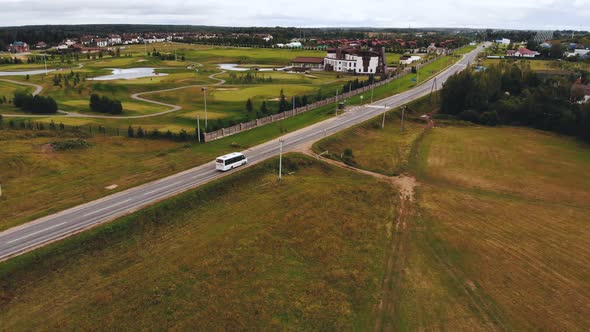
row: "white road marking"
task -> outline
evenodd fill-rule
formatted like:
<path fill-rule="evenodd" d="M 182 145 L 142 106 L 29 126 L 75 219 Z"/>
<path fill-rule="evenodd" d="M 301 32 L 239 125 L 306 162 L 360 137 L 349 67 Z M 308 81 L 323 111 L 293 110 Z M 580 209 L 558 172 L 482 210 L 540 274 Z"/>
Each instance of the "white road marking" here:
<path fill-rule="evenodd" d="M 170 184 L 147 192 L 142 195 L 145 196 L 146 196 L 151 194 L 162 190 L 176 185 L 182 183 L 180 182 L 176 182 L 171 184 Z"/>
<path fill-rule="evenodd" d="M 86 214 L 82 216 L 85 217 L 98 213 L 102 211 L 113 207 L 116 206 L 123 204 L 131 200 L 132 199 L 126 199 L 126 200 L 110 205 L 104 208 L 102 208 Z"/>
<path fill-rule="evenodd" d="M 52 226 L 46 228 L 29 234 L 25 236 L 19 238 L 6 242 L 8 244 L 15 242 L 16 242 L 23 239 L 28 238 L 37 234 L 60 226 L 64 224 L 65 224 L 65 222 L 61 222 L 63 223 L 56 224 Z"/>

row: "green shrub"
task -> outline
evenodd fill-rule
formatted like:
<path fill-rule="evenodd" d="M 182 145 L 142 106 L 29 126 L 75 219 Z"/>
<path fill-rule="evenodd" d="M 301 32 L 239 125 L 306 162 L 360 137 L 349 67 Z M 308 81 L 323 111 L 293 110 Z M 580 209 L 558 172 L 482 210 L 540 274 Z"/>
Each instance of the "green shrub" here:
<path fill-rule="evenodd" d="M 56 151 L 77 150 L 86 149 L 91 147 L 92 145 L 86 141 L 81 139 L 69 139 L 69 140 L 53 142 L 51 144 L 52 148 Z"/>

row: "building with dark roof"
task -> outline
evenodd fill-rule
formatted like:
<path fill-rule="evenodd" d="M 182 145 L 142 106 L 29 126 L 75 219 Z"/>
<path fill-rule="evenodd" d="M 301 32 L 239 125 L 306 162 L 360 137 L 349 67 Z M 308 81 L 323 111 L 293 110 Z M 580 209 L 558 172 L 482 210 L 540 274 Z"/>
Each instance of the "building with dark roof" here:
<path fill-rule="evenodd" d="M 298 67 L 314 69 L 323 69 L 324 65 L 324 58 L 318 57 L 297 57 L 291 61 L 293 67 Z"/>
<path fill-rule="evenodd" d="M 29 52 L 29 45 L 25 42 L 18 41 L 14 41 L 13 43 L 9 45 L 8 50 L 8 52 L 14 53 L 18 53 Z"/>
<path fill-rule="evenodd" d="M 364 49 L 353 47 L 338 47 L 340 48 L 329 49 L 328 53 L 324 59 L 324 69 L 328 71 L 346 72 L 350 73 L 365 74 L 370 74 L 385 73 L 385 53 L 383 47 L 368 48 Z"/>

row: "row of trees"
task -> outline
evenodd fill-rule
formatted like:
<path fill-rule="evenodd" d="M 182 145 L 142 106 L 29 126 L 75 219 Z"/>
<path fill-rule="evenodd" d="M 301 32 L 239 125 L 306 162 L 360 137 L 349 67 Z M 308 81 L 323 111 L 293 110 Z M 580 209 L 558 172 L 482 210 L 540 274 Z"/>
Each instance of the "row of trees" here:
<path fill-rule="evenodd" d="M 61 86 L 65 85 L 65 87 L 70 87 L 70 84 L 73 84 L 74 87 L 78 85 L 83 79 L 84 81 L 86 77 L 81 78 L 79 73 L 72 70 L 71 70 L 69 74 L 57 74 L 52 77 L 53 86 L 58 86 L 63 87 Z M 62 84 L 63 81 L 63 85 Z"/>
<path fill-rule="evenodd" d="M 14 96 L 13 101 L 13 105 L 25 111 L 38 114 L 49 114 L 56 113 L 58 109 L 57 104 L 53 98 L 48 96 L 47 97 L 36 95 L 29 94 L 22 92 L 17 92 Z"/>
<path fill-rule="evenodd" d="M 323 95 L 321 90 L 318 90 L 315 96 L 310 95 L 294 96 L 288 99 L 286 96 L 283 89 L 281 89 L 279 97 L 278 104 L 275 103 L 276 107 L 276 111 L 273 111 L 266 101 L 262 101 L 258 110 L 255 114 L 255 119 L 273 114 L 284 112 L 294 108 L 299 108 L 324 99 L 325 96 Z M 371 74 L 367 80 L 361 81 L 358 78 L 350 81 L 341 87 L 340 91 L 345 92 L 353 91 L 360 88 L 367 86 L 376 82 L 375 76 Z M 247 99 L 246 104 L 246 109 L 249 120 L 254 113 L 255 108 L 251 99 Z"/>
<path fill-rule="evenodd" d="M 441 92 L 441 113 L 456 116 L 464 120 L 487 125 L 501 124 L 527 126 L 571 135 L 590 140 L 590 105 L 578 103 L 584 94 L 572 88 L 572 79 L 561 77 L 550 77 L 542 79 L 527 67 L 514 64 L 503 63 L 496 66 L 489 67 L 486 71 L 478 72 L 467 70 L 453 76 L 446 82 Z"/>
<path fill-rule="evenodd" d="M 169 61 L 178 60 L 185 61 L 186 59 L 185 55 L 183 54 L 166 53 L 162 53 L 158 51 L 154 48 L 152 52 L 148 52 L 147 55 L 148 56 L 156 57 L 164 61 Z"/>
<path fill-rule="evenodd" d="M 0 64 L 22 64 L 23 62 L 20 58 L 12 57 L 0 57 Z"/>
<path fill-rule="evenodd" d="M 127 132 L 127 136 L 131 138 L 138 138 L 161 139 L 169 139 L 179 141 L 187 141 L 191 139 L 196 139 L 196 130 L 194 136 L 189 134 L 186 130 L 182 129 L 177 133 L 174 133 L 169 130 L 162 132 L 157 129 L 150 130 L 152 131 L 145 130 L 140 126 L 136 128 L 132 126 L 129 126 Z M 203 132 L 201 134 L 203 137 Z"/>
<path fill-rule="evenodd" d="M 227 84 L 254 84 L 258 83 L 263 84 L 270 84 L 273 80 L 271 75 L 267 77 L 263 74 L 259 75 L 256 72 L 252 73 L 249 71 L 244 74 L 237 74 L 231 71 L 227 80 Z"/>
<path fill-rule="evenodd" d="M 96 112 L 102 113 L 117 114 L 121 114 L 123 111 L 123 109 L 121 101 L 114 99 L 112 99 L 106 96 L 100 96 L 97 94 L 91 94 L 89 106 L 91 111 Z"/>

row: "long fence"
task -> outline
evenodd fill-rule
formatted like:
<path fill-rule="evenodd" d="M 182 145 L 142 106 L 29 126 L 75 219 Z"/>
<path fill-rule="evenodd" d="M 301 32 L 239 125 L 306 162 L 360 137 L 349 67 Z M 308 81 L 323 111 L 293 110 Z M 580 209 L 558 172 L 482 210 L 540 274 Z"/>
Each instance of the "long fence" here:
<path fill-rule="evenodd" d="M 374 88 L 381 86 L 390 82 L 395 79 L 405 76 L 407 71 L 402 74 L 394 76 L 367 86 L 360 88 L 341 94 L 337 97 L 329 97 L 320 101 L 287 111 L 271 115 L 246 122 L 240 123 L 236 125 L 210 132 L 204 134 L 204 141 L 207 142 L 215 140 L 242 132 L 264 125 L 292 117 L 328 104 L 334 103 L 340 100 L 369 91 Z M 416 66 L 419 68 L 424 66 L 435 60 L 436 58 L 421 64 Z"/>

